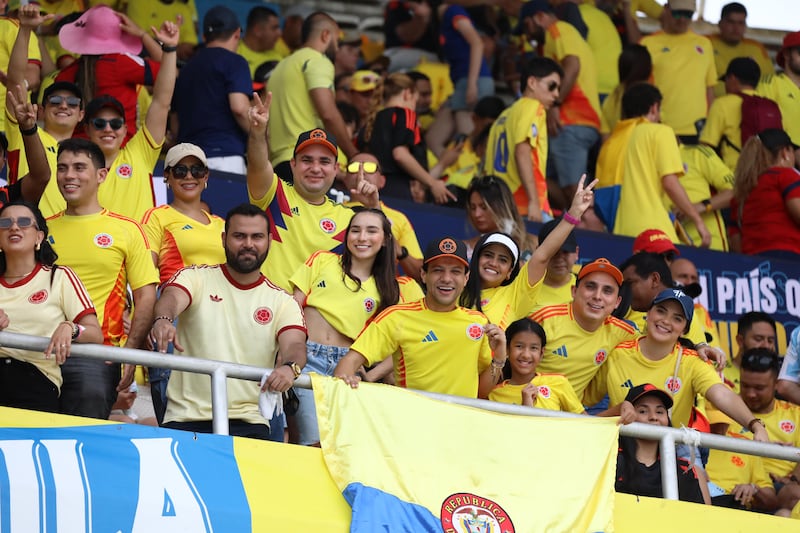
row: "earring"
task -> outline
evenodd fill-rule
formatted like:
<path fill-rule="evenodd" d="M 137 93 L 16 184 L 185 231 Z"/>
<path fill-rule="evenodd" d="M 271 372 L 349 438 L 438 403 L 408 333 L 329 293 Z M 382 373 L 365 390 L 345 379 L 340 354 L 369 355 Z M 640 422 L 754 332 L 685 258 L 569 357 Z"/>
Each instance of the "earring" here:
<path fill-rule="evenodd" d="M 208 182 L 206 182 L 204 186 L 204 189 L 207 189 L 208 187 Z"/>
<path fill-rule="evenodd" d="M 38 251 L 40 251 L 41 245 L 40 241 L 39 243 L 38 241 L 35 247 L 35 250 Z"/>

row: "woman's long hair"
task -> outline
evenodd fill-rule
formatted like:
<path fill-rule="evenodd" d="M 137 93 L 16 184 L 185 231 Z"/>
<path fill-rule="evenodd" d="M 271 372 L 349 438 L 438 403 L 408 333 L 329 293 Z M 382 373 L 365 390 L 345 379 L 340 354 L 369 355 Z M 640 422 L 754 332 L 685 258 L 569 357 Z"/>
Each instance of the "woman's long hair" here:
<path fill-rule="evenodd" d="M 460 305 L 464 307 L 477 309 L 482 312 L 481 298 L 482 282 L 479 272 L 479 262 L 481 253 L 487 246 L 486 242 L 488 238 L 494 235 L 501 234 L 514 241 L 510 235 L 500 232 L 492 232 L 482 236 L 476 244 L 470 262 L 470 270 L 471 274 L 468 279 L 466 286 L 460 297 Z M 502 282 L 500 286 L 506 286 L 513 282 L 520 270 L 519 250 L 517 250 L 517 258 L 510 272 L 509 278 Z"/>
<path fill-rule="evenodd" d="M 735 169 L 734 196 L 739 203 L 743 204 L 749 194 L 757 185 L 759 176 L 770 167 L 773 166 L 783 147 L 779 147 L 772 151 L 762 143 L 758 135 L 753 135 L 743 146 Z"/>
<path fill-rule="evenodd" d="M 79 88 L 83 95 L 84 102 L 91 102 L 94 98 L 96 87 L 96 64 L 100 56 L 96 55 L 83 55 L 77 59 L 78 67 L 75 79 L 75 83 Z"/>
<path fill-rule="evenodd" d="M 380 300 L 375 315 L 390 306 L 397 304 L 400 296 L 400 292 L 396 277 L 396 264 L 395 243 L 391 228 L 391 222 L 381 210 L 372 208 L 353 209 L 355 212 L 346 229 L 345 235 L 348 236 L 354 220 L 362 213 L 372 213 L 380 216 L 385 242 L 374 259 L 371 272 L 377 287 Z M 361 280 L 352 274 L 352 253 L 345 242 L 344 250 L 341 259 L 343 274 L 343 281 L 345 276 L 355 282 L 357 292 L 362 286 Z"/>
<path fill-rule="evenodd" d="M 408 89 L 416 93 L 416 86 L 414 80 L 405 74 L 399 73 L 392 73 L 385 80 L 379 79 L 376 87 L 373 92 L 370 106 L 370 110 L 367 116 L 364 128 L 364 141 L 368 144 L 372 136 L 374 124 L 377 114 L 384 106 L 386 101 Z"/>
<path fill-rule="evenodd" d="M 39 250 L 34 250 L 34 257 L 37 263 L 50 267 L 54 266 L 58 256 L 50 244 L 48 237 L 48 228 L 45 219 L 37 206 L 26 201 L 18 200 L 5 205 L 0 208 L 0 217 L 6 209 L 11 206 L 23 206 L 29 209 L 33 214 L 38 231 L 42 231 L 44 235 L 43 239 L 40 244 Z M 0 253 L 0 276 L 5 273 L 7 266 L 5 253 Z"/>
<path fill-rule="evenodd" d="M 534 250 L 537 246 L 528 236 L 525 224 L 517 209 L 513 196 L 507 184 L 500 178 L 490 175 L 474 178 L 469 184 L 466 194 L 467 205 L 473 193 L 477 193 L 485 202 L 498 231 L 509 235 L 521 250 Z M 468 209 L 468 219 L 470 218 Z"/>

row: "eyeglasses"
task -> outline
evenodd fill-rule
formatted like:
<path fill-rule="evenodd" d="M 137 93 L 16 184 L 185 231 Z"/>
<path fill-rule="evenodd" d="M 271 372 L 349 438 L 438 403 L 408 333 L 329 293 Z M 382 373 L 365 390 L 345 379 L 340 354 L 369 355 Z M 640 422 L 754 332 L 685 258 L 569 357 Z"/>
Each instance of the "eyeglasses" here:
<path fill-rule="evenodd" d="M 124 119 L 120 118 L 107 119 L 99 118 L 93 118 L 90 122 L 95 129 L 100 130 L 104 130 L 108 124 L 111 128 L 111 129 L 116 131 L 120 129 L 124 124 Z"/>
<path fill-rule="evenodd" d="M 777 369 L 778 361 L 777 357 L 773 354 L 764 354 L 752 353 L 745 356 L 742 362 L 742 366 L 750 368 L 757 371 L 763 371 L 773 369 Z"/>
<path fill-rule="evenodd" d="M 179 179 L 190 179 L 187 174 L 191 173 L 191 177 L 195 179 L 202 179 L 208 175 L 208 168 L 201 165 L 193 165 L 190 167 L 183 165 L 177 165 L 169 170 L 172 177 Z"/>
<path fill-rule="evenodd" d="M 378 164 L 374 162 L 368 161 L 363 162 L 352 162 L 347 165 L 346 169 L 349 173 L 354 174 L 358 173 L 359 169 L 363 168 L 364 172 L 370 174 L 377 172 L 378 168 Z"/>
<path fill-rule="evenodd" d="M 20 217 L 16 218 L 8 217 L 4 217 L 0 219 L 0 229 L 9 229 L 16 223 L 19 228 L 22 229 L 30 227 L 37 227 L 34 219 L 30 217 Z"/>
<path fill-rule="evenodd" d="M 680 18 L 688 19 L 692 19 L 694 12 L 689 10 L 672 10 L 671 13 L 673 17 L 677 19 Z"/>
<path fill-rule="evenodd" d="M 66 104 L 70 107 L 77 107 L 81 104 L 81 99 L 75 96 L 52 95 L 48 97 L 47 102 L 52 105 L 59 106 L 66 101 Z"/>

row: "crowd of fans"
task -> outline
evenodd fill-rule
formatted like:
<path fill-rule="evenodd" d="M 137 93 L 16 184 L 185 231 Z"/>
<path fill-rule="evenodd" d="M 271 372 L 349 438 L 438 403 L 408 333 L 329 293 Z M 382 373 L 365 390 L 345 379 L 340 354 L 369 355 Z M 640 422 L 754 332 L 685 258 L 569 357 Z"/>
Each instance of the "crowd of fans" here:
<path fill-rule="evenodd" d="M 696 267 L 679 253 L 675 243 L 797 260 L 800 253 L 800 32 L 786 34 L 774 65 L 763 45 L 745 37 L 747 10 L 735 1 L 722 8 L 718 33 L 707 38 L 691 30 L 695 0 L 600 0 L 396 1 L 386 4 L 383 43 L 341 28 L 332 15 L 297 5 L 280 14 L 261 4 L 252 8 L 244 24 L 224 5 L 213 6 L 198 22 L 192 1 L 136 0 L 123 7 L 109 1 L 47 0 L 15 6 L 0 0 L 0 67 L 5 108 L 2 141 L 8 181 L 0 202 L 0 329 L 51 337 L 44 353 L 0 348 L 1 405 L 132 422 L 136 368 L 68 356 L 73 341 L 158 350 L 273 368 L 261 387 L 240 381 L 228 391 L 231 434 L 311 445 L 320 442 L 312 393 L 290 387 L 302 372 L 337 376 L 356 389 L 362 381 L 675 427 L 800 446 L 800 328 L 791 337 L 783 365 L 777 351 L 774 319 L 762 312 L 747 313 L 739 319 L 736 354 L 723 354 L 707 310 L 692 300 L 701 293 Z M 800 518 L 800 464 L 678 446 L 680 499 Z M 149 368 L 154 424 L 191 431 L 211 431 L 210 389 L 206 377 Z M 445 235 L 422 248 L 406 215 L 391 206 L 393 198 L 460 209 L 479 235 L 467 242 Z M 661 497 L 660 448 L 652 441 L 622 438 L 616 489 Z M 636 237 L 632 257 L 618 266 L 600 257 L 575 270 L 579 250 L 574 227 Z M 231 210 L 224 220 L 211 212 L 205 193 L 213 170 L 246 175 L 249 202 Z M 162 153 L 170 204 L 156 205 L 151 176 Z M 640 11 L 657 20 L 663 29 L 643 37 L 635 14 Z M 537 237 L 526 232 L 525 219 L 544 223 Z M 287 413 L 264 406 L 281 396 Z"/>

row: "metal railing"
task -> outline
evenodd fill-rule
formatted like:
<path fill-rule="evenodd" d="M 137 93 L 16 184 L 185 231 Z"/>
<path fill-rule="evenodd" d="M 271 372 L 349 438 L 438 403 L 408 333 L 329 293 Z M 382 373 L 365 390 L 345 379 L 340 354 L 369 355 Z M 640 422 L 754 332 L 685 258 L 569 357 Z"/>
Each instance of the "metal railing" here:
<path fill-rule="evenodd" d="M 92 344 L 73 344 L 70 352 L 74 356 L 198 373 L 209 375 L 211 380 L 212 422 L 214 434 L 228 435 L 227 388 L 226 378 L 232 378 L 257 381 L 272 370 L 263 368 L 173 354 L 167 355 L 154 352 Z M 640 423 L 632 423 L 620 427 L 620 435 L 660 441 L 661 449 L 669 449 L 680 443 L 796 462 L 800 461 L 800 448 L 790 447 L 772 443 L 763 443 L 683 429 L 671 428 Z M 569 413 L 421 391 L 415 391 L 434 399 L 506 414 L 566 418 L 586 418 L 586 416 Z M 44 351 L 50 342 L 50 338 L 0 331 L 0 346 L 35 351 Z M 661 455 L 661 467 L 664 498 L 678 500 L 677 467 L 675 454 L 666 453 Z M 295 382 L 295 386 L 311 389 L 311 379 L 303 373 Z"/>

